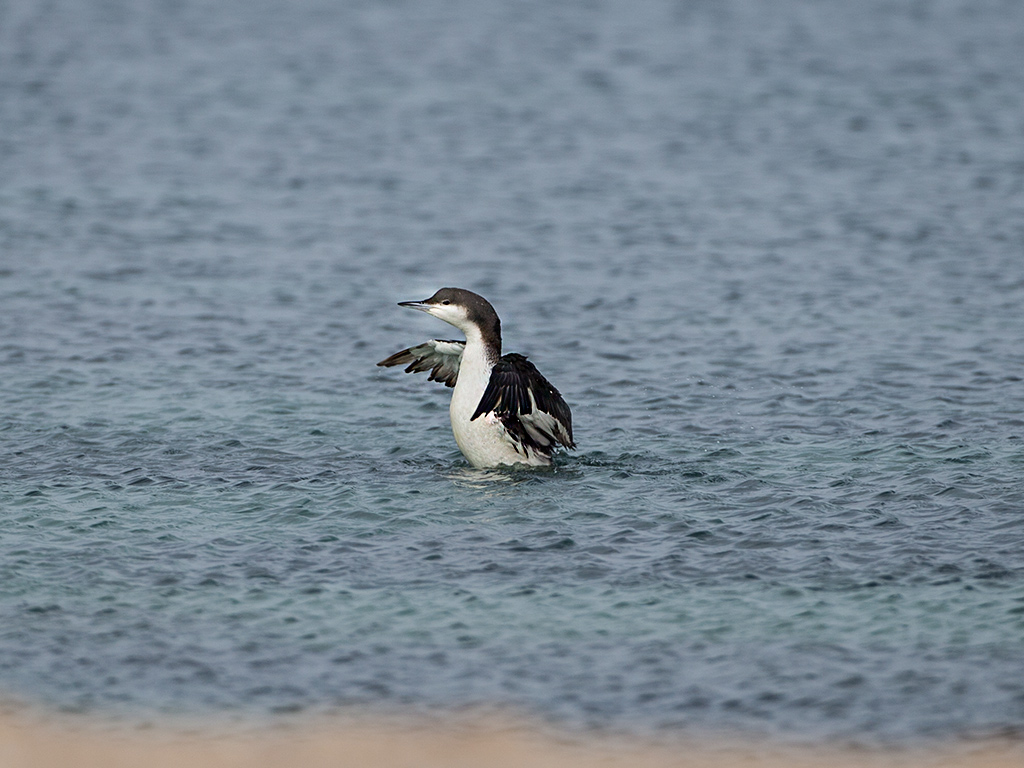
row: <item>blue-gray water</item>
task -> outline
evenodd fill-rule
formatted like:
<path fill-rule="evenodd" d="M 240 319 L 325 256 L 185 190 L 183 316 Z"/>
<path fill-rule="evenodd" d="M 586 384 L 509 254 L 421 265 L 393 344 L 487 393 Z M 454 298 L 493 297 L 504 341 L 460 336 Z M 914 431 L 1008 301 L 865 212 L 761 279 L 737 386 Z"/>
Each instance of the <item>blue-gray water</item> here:
<path fill-rule="evenodd" d="M 0 15 L 0 693 L 55 709 L 153 719 L 165 714 L 259 717 L 274 713 L 431 711 L 505 705 L 571 726 L 680 733 L 721 730 L 890 742 L 1024 728 L 1024 3 L 1010 2 L 505 2 L 2 2 Z M 456 451 L 447 420 L 447 388 L 373 364 L 399 348 L 454 329 L 394 305 L 450 284 L 488 295 L 503 317 L 507 350 L 527 353 L 573 405 L 579 449 L 547 472 L 475 472 Z"/>

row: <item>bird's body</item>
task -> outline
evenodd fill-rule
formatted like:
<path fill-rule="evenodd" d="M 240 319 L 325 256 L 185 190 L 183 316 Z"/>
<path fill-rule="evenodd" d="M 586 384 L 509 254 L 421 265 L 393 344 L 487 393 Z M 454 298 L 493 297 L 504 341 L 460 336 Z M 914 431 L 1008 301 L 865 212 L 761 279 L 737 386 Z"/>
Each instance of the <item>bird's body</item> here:
<path fill-rule="evenodd" d="M 452 430 L 459 448 L 470 463 L 479 468 L 518 464 L 541 466 L 550 464 L 552 453 L 557 446 L 574 447 L 570 410 L 558 392 L 525 357 L 515 354 L 501 355 L 500 321 L 492 306 L 477 294 L 462 289 L 444 288 L 423 302 L 404 302 L 400 304 L 427 312 L 457 327 L 465 333 L 466 341 L 434 340 L 399 352 L 380 362 L 380 366 L 407 365 L 406 372 L 431 371 L 429 378 L 454 388 L 450 406 Z"/>

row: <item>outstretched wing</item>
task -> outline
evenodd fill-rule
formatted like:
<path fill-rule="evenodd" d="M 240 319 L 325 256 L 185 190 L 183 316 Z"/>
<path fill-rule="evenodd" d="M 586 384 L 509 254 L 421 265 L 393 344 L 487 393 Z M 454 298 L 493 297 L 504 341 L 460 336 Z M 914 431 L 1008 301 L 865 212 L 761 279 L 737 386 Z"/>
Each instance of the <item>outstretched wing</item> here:
<path fill-rule="evenodd" d="M 465 345 L 465 341 L 432 339 L 420 345 L 405 349 L 392 355 L 376 365 L 386 367 L 406 365 L 405 372 L 412 373 L 430 371 L 428 379 L 440 381 L 450 388 L 455 386 Z"/>
<path fill-rule="evenodd" d="M 488 384 L 471 420 L 492 412 L 500 419 L 507 432 L 524 446 L 549 456 L 558 444 L 574 449 L 570 409 L 560 394 L 524 356 L 515 353 L 503 356 L 493 368 Z"/>

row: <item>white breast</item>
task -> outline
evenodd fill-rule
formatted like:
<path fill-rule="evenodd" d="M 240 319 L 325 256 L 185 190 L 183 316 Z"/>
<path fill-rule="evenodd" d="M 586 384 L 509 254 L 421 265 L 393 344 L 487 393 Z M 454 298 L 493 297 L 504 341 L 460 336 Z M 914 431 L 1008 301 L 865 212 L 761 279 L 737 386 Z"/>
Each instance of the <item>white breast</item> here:
<path fill-rule="evenodd" d="M 462 356 L 457 380 L 450 406 L 450 415 L 454 437 L 460 449 L 470 463 L 477 467 L 489 467 L 522 463 L 536 466 L 550 464 L 550 459 L 531 450 L 525 455 L 519 452 L 498 418 L 491 414 L 483 414 L 474 420 L 470 421 L 489 382 L 492 364 L 486 357 L 483 344 L 467 335 L 467 344 Z"/>

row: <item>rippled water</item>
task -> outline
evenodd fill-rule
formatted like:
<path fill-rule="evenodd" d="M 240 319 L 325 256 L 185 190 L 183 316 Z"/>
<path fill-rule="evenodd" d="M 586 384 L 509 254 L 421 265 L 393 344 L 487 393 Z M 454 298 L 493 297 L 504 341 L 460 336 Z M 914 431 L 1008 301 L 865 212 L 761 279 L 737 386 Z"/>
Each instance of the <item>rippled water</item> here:
<path fill-rule="evenodd" d="M 0 6 L 0 691 L 59 710 L 131 715 L 317 713 L 353 706 L 385 712 L 509 705 L 565 724 L 640 732 L 722 730 L 878 741 L 1017 730 L 1024 722 L 1024 14 L 1019 3 L 631 3 L 265 2 L 79 3 L 66 10 L 15 0 Z M 394 303 L 424 297 L 446 284 L 484 293 L 502 314 L 507 350 L 527 353 L 573 405 L 579 449 L 545 472 L 481 472 L 467 467 L 449 432 L 446 389 L 373 363 L 400 348 L 453 329 Z"/>

